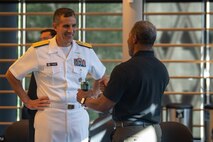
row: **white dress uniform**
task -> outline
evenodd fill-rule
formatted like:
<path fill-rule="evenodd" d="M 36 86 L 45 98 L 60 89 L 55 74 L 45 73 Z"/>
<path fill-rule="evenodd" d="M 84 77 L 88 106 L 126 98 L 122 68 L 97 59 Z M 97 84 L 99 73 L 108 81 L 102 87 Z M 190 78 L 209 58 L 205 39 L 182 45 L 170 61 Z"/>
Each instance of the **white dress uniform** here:
<path fill-rule="evenodd" d="M 73 40 L 72 46 L 71 50 L 67 56 L 63 52 L 57 45 L 55 38 L 49 40 L 38 42 L 32 45 L 23 56 L 18 59 L 9 69 L 16 78 L 20 80 L 28 74 L 34 72 L 36 80 L 37 86 L 37 94 L 38 98 L 44 96 L 48 96 L 50 100 L 50 106 L 43 111 L 39 111 L 36 113 L 34 125 L 35 129 L 35 142 L 79 142 L 88 141 L 88 135 L 89 117 L 87 112 L 77 101 L 76 97 L 77 91 L 80 87 L 81 80 L 85 80 L 88 73 L 96 80 L 100 79 L 104 74 L 106 69 L 100 61 L 95 53 L 91 48 L 89 44 Z"/>

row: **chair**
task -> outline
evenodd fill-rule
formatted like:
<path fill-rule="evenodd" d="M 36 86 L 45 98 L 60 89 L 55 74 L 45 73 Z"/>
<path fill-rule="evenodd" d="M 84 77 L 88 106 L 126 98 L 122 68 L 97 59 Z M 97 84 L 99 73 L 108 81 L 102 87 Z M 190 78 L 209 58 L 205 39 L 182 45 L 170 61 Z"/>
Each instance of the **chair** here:
<path fill-rule="evenodd" d="M 160 142 L 193 142 L 193 137 L 191 131 L 187 128 L 189 127 L 187 127 L 181 123 L 177 122 L 161 122 L 160 124 L 162 131 L 162 141 Z"/>
<path fill-rule="evenodd" d="M 9 126 L 7 128 L 4 135 L 4 142 L 29 142 L 29 121 L 27 120 L 23 120 L 25 119 L 15 122 Z"/>
<path fill-rule="evenodd" d="M 105 114 L 103 115 L 98 118 L 91 124 L 90 129 L 90 142 L 110 142 L 111 140 L 111 133 L 114 129 L 114 122 L 113 122 L 111 114 Z"/>

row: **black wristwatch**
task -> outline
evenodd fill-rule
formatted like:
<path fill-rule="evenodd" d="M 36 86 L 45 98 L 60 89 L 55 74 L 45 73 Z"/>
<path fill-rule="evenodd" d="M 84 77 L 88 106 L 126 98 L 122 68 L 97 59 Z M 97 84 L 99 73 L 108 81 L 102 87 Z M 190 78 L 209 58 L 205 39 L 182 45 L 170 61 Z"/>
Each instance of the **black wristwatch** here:
<path fill-rule="evenodd" d="M 82 98 L 80 102 L 83 106 L 84 105 L 86 100 L 86 98 Z"/>

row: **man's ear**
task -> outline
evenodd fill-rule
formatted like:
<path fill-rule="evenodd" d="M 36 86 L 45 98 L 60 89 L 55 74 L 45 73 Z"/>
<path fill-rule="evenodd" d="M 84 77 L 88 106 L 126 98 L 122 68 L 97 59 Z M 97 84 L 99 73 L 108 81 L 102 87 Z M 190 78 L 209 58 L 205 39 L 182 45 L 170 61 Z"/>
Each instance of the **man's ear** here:
<path fill-rule="evenodd" d="M 136 44 L 137 44 L 137 40 L 136 35 L 133 35 L 132 38 L 133 43 Z"/>

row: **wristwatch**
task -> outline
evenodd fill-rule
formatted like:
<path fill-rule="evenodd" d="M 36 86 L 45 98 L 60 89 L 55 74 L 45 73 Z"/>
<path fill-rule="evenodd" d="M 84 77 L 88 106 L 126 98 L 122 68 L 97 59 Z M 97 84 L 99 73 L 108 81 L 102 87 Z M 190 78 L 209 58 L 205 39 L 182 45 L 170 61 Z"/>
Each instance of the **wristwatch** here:
<path fill-rule="evenodd" d="M 86 100 L 86 98 L 82 98 L 80 102 L 83 106 L 84 105 Z"/>

